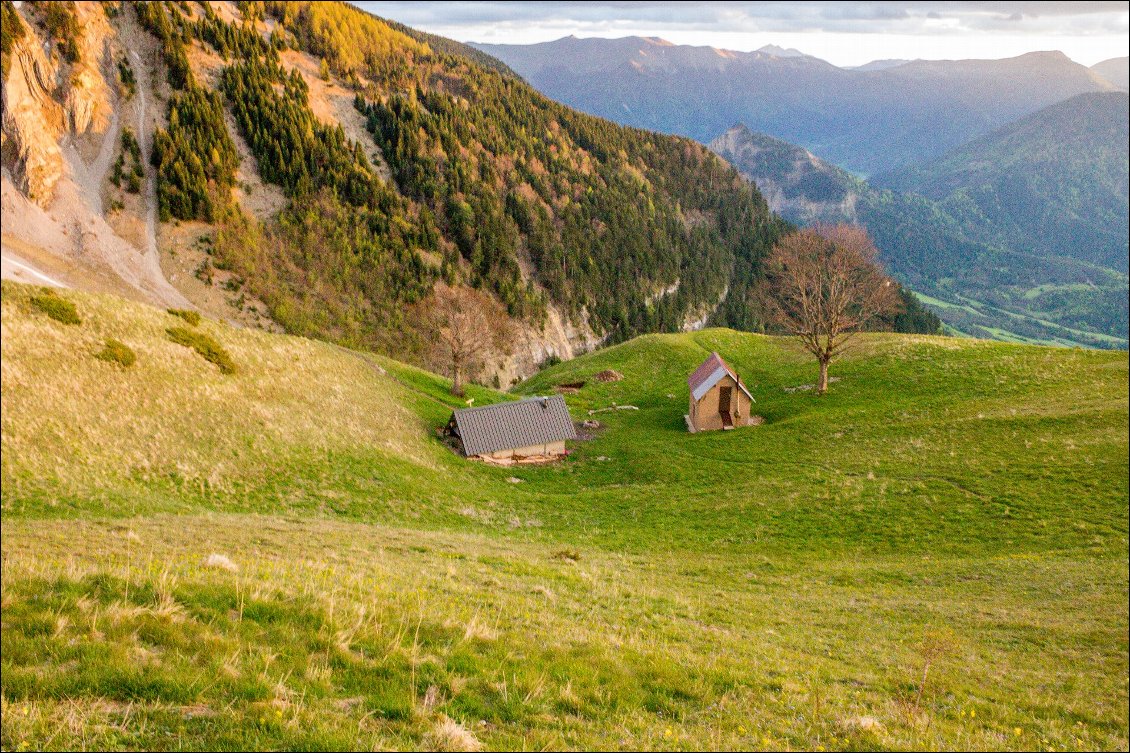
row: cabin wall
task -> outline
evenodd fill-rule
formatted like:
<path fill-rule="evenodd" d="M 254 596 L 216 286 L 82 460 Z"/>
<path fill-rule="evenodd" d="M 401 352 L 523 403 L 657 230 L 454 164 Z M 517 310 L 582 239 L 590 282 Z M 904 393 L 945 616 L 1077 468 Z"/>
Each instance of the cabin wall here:
<path fill-rule="evenodd" d="M 720 407 L 721 387 L 731 387 L 730 411 L 734 426 L 747 426 L 752 410 L 752 404 L 750 399 L 738 386 L 733 378 L 727 376 L 722 379 L 692 406 L 690 416 L 696 431 L 715 430 L 723 429 Z"/>
<path fill-rule="evenodd" d="M 477 456 L 495 459 L 510 459 L 516 457 L 555 456 L 564 455 L 566 451 L 564 439 L 559 441 L 543 444 L 533 445 L 517 448 L 499 450 L 491 453 L 484 453 Z"/>

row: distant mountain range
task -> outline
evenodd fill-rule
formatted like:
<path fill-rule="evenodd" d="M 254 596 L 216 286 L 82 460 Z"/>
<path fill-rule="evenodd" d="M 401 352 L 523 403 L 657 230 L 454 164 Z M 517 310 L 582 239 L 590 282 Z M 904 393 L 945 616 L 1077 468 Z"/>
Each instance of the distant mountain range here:
<path fill-rule="evenodd" d="M 1106 60 L 1092 66 L 1092 70 L 1113 85 L 1123 90 L 1130 88 L 1130 57 L 1120 57 Z"/>
<path fill-rule="evenodd" d="M 571 106 L 627 125 L 684 135 L 706 143 L 736 123 L 804 147 L 860 175 L 870 175 L 924 162 L 1023 116 L 1081 93 L 1116 90 L 1117 60 L 1094 71 L 1057 52 L 1036 52 L 1005 60 L 885 61 L 849 70 L 793 50 L 744 52 L 673 44 L 658 38 L 584 39 L 570 37 L 535 45 L 472 45 L 500 59 L 545 94 Z"/>
<path fill-rule="evenodd" d="M 736 126 L 712 142 L 711 147 L 757 184 L 773 208 L 795 223 L 858 222 L 869 228 L 892 271 L 923 294 L 955 329 L 975 335 L 1111 347 L 1127 347 L 1127 94 L 1121 93 L 1084 94 L 1052 106 L 956 149 L 927 166 L 864 181 L 792 144 Z M 879 180 L 898 191 L 876 186 Z"/>

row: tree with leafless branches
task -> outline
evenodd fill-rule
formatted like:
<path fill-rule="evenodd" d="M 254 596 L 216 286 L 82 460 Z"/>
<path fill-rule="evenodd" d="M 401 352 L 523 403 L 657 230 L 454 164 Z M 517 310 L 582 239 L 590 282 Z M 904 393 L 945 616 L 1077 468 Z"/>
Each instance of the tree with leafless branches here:
<path fill-rule="evenodd" d="M 437 369 L 448 370 L 453 378 L 451 392 L 461 397 L 464 393 L 464 379 L 476 377 L 492 358 L 508 356 L 512 351 L 514 331 L 511 321 L 502 305 L 489 294 L 463 285 L 449 286 L 441 282 L 437 284 L 431 296 L 420 303 L 419 319 L 430 346 L 430 360 Z"/>
<path fill-rule="evenodd" d="M 864 228 L 850 225 L 819 225 L 795 232 L 781 239 L 774 248 L 767 262 L 765 279 L 758 294 L 768 320 L 781 329 L 798 338 L 803 347 L 818 360 L 820 371 L 817 394 L 827 393 L 829 365 L 848 348 L 856 334 L 879 318 L 897 313 L 901 306 L 898 286 L 884 273 L 877 259 L 877 251 Z"/>

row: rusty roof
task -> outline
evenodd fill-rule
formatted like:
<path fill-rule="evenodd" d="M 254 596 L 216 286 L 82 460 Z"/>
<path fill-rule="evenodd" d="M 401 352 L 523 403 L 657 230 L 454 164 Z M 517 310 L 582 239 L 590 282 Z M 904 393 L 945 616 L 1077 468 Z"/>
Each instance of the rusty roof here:
<path fill-rule="evenodd" d="M 694 400 L 698 400 L 725 376 L 729 375 L 737 383 L 739 388 L 753 401 L 753 397 L 741 381 L 736 372 L 730 368 L 717 352 L 712 352 L 708 358 L 688 377 L 688 385 Z"/>
<path fill-rule="evenodd" d="M 549 397 L 538 397 L 480 407 L 455 410 L 453 416 L 457 434 L 463 442 L 465 455 L 470 456 L 569 439 L 576 439 L 574 425 L 563 398 L 558 395 Z"/>

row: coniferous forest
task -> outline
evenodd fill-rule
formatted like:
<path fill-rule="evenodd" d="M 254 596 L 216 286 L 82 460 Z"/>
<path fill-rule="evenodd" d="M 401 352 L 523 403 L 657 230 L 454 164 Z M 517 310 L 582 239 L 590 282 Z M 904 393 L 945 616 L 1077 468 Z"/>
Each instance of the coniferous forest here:
<path fill-rule="evenodd" d="M 756 188 L 699 143 L 620 126 L 547 100 L 495 61 L 466 47 L 396 27 L 343 3 L 239 2 L 242 21 L 225 22 L 206 4 L 155 2 L 135 4 L 138 19 L 157 39 L 171 90 L 167 128 L 156 135 L 153 162 L 158 167 L 160 217 L 218 223 L 215 251 L 271 309 L 273 317 L 290 331 L 405 355 L 415 346 L 407 311 L 440 279 L 488 290 L 516 318 L 539 327 L 551 305 L 612 342 L 650 331 L 676 331 L 695 319 L 754 331 L 764 327 L 750 292 L 760 276 L 762 259 L 789 225 L 771 214 Z M 289 48 L 320 58 L 323 78 L 331 75 L 349 90 L 385 165 L 376 165 L 339 125 L 323 124 L 311 110 L 307 83 L 284 59 Z M 272 220 L 244 216 L 231 198 L 239 157 L 225 124 L 225 107 L 252 153 L 261 179 L 279 186 L 290 203 Z M 216 92 L 195 82 L 186 50 L 191 43 L 205 46 L 225 61 Z M 907 296 L 907 311 L 886 327 L 935 332 L 937 320 Z"/>

